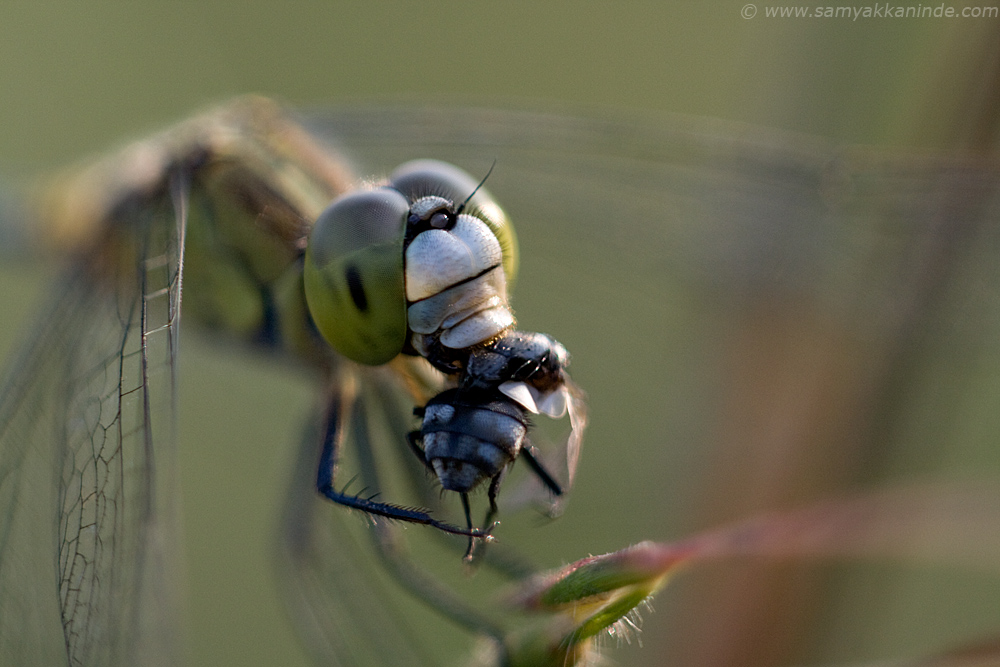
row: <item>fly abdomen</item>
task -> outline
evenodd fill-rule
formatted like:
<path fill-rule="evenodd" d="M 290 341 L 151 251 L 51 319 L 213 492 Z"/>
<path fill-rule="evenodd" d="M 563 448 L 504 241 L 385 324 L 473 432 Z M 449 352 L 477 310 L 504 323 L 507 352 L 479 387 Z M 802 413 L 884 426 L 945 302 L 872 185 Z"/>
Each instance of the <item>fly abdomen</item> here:
<path fill-rule="evenodd" d="M 435 397 L 426 405 L 421 432 L 426 462 L 433 468 L 444 489 L 462 492 L 469 491 L 485 479 L 494 477 L 518 457 L 527 431 L 527 420 L 524 410 L 503 396 L 493 392 L 464 392 L 449 390 Z"/>

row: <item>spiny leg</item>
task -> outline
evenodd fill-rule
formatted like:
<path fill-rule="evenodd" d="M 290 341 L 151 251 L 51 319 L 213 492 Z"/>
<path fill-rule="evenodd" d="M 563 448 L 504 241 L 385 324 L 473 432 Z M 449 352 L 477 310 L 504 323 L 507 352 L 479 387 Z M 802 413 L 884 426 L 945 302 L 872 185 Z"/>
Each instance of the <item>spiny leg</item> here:
<path fill-rule="evenodd" d="M 347 432 L 340 415 L 347 407 L 346 403 L 353 403 L 353 398 L 346 400 L 343 394 L 330 402 L 323 437 L 322 449 L 318 467 L 316 486 L 319 492 L 333 502 L 371 514 L 391 519 L 432 526 L 444 532 L 476 538 L 489 539 L 489 532 L 471 528 L 471 521 L 465 529 L 435 519 L 425 510 L 417 508 L 409 508 L 389 503 L 379 502 L 372 499 L 337 491 L 334 485 L 340 449 Z"/>

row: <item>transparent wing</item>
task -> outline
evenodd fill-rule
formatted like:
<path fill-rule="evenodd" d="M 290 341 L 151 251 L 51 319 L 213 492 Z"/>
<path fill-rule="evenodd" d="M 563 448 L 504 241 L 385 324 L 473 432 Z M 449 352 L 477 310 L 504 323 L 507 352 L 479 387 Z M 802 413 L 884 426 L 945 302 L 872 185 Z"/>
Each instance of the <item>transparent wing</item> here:
<path fill-rule="evenodd" d="M 726 503 L 726 514 L 759 510 L 751 503 L 786 502 L 804 489 L 818 495 L 873 471 L 858 462 L 876 459 L 881 443 L 849 438 L 824 448 L 829 421 L 787 432 L 787 424 L 809 424 L 829 408 L 824 388 L 851 397 L 831 423 L 863 424 L 868 414 L 848 411 L 854 397 L 883 419 L 906 420 L 896 400 L 927 347 L 953 333 L 952 322 L 965 322 L 973 338 L 978 324 L 988 325 L 967 299 L 989 308 L 993 272 L 983 249 L 996 247 L 998 164 L 978 156 L 899 154 L 841 147 L 823 141 L 716 123 L 675 118 L 666 123 L 584 120 L 541 114 L 480 110 L 362 109 L 318 116 L 312 127 L 331 136 L 357 161 L 359 173 L 386 173 L 403 160 L 431 155 L 483 174 L 497 161 L 487 183 L 516 224 L 524 257 L 513 299 L 520 321 L 558 337 L 575 355 L 570 372 L 591 397 L 594 418 L 570 510 L 560 521 L 535 532 L 517 526 L 517 518 L 501 513 L 500 543 L 514 543 L 535 561 L 559 563 L 575 539 L 582 554 L 594 548 L 582 535 L 618 535 L 624 542 L 677 531 L 697 520 L 690 507 Z M 777 382 L 766 363 L 754 370 L 761 383 L 735 399 L 718 390 L 748 371 L 739 366 L 768 344 L 767 332 L 774 335 L 774 365 L 792 378 L 788 396 L 805 397 L 794 381 L 814 380 L 815 413 L 792 416 L 778 399 L 761 423 L 774 425 L 756 438 L 740 419 L 767 405 L 753 402 Z M 794 622 L 800 607 L 774 604 L 762 595 L 757 610 L 745 613 L 750 622 L 765 618 L 776 627 Z M 755 317 L 780 328 L 764 330 L 759 348 L 736 348 Z M 318 592 L 314 600 L 350 628 L 352 610 Z M 733 488 L 699 484 L 717 474 L 723 481 L 760 470 L 761 478 Z M 651 642 L 683 620 L 660 613 Z M 800 367 L 783 343 L 813 351 Z M 396 605 L 403 590 L 389 582 L 387 604 Z M 573 460 L 580 446 L 570 433 L 566 458 Z M 412 529 L 403 532 L 411 545 L 424 538 Z M 778 599 L 788 582 L 768 582 Z M 655 662 L 661 654 L 648 651 L 635 659 Z M 739 470 L 725 471 L 727 461 L 744 462 Z M 849 359 L 845 378 L 833 372 Z M 309 530 L 333 530 L 319 522 Z M 551 332 L 542 321 L 559 321 Z M 721 473 L 708 468 L 715 457 Z"/>
<path fill-rule="evenodd" d="M 597 548 L 590 537 L 612 540 L 611 547 L 677 530 L 699 477 L 678 438 L 707 446 L 723 437 L 703 424 L 725 422 L 733 415 L 689 408 L 677 388 L 708 405 L 710 379 L 726 386 L 732 376 L 715 367 L 726 351 L 717 333 L 759 304 L 803 303 L 827 315 L 814 328 L 875 342 L 852 358 L 846 395 L 882 396 L 872 412 L 890 416 L 893 388 L 906 384 L 905 366 L 937 320 L 978 322 L 967 301 L 992 292 L 990 254 L 975 249 L 996 247 L 995 231 L 997 164 L 960 158 L 924 161 L 840 150 L 824 143 L 701 124 L 603 123 L 536 114 L 362 109 L 328 116 L 314 123 L 356 157 L 360 174 L 386 173 L 406 159 L 432 156 L 484 174 L 497 161 L 488 183 L 515 221 L 526 253 L 515 304 L 525 325 L 555 316 L 564 328 L 552 331 L 580 360 L 570 370 L 597 406 L 587 452 L 569 513 L 542 533 L 505 515 L 502 541 L 519 547 L 549 566 Z M 165 425 L 157 419 L 165 396 L 151 378 L 168 383 L 166 344 L 143 364 L 135 336 L 148 329 L 146 351 L 152 353 L 171 317 L 167 308 L 154 324 L 141 328 L 142 303 L 160 303 L 138 277 L 172 286 L 170 270 L 156 273 L 169 246 L 151 244 L 113 268 L 112 275 L 133 277 L 101 291 L 90 262 L 73 273 L 7 384 L 0 408 L 0 578 L 0 650 L 22 662 L 41 664 L 81 661 L 127 662 L 146 641 L 147 621 L 170 620 L 162 605 L 168 592 L 151 587 L 163 492 Z M 468 637 L 496 636 L 495 609 L 463 607 L 439 581 L 461 588 L 461 548 L 431 531 L 377 522 L 320 500 L 314 490 L 321 417 L 305 433 L 283 526 L 283 578 L 294 617 L 320 662 L 331 664 L 439 664 L 464 650 Z M 404 447 L 412 401 L 403 390 L 403 374 L 335 367 L 319 412 L 340 422 L 359 491 L 367 487 L 391 502 L 435 503 L 433 486 Z M 234 301 L 206 283 L 195 284 L 197 259 L 188 261 L 191 295 L 207 294 L 209 313 Z M 485 567 L 460 593 L 472 601 L 496 582 Z M 171 208 L 142 229 L 167 230 L 176 220 Z M 804 451 L 818 450 L 809 431 L 795 442 Z M 566 455 L 571 463 L 580 449 L 572 428 Z M 813 376 L 811 367 L 787 370 L 788 377 Z M 152 489 L 130 484 L 155 472 Z M 650 346 L 650 332 L 662 332 L 668 342 Z M 974 287 L 961 302 L 950 287 Z M 259 261 L 253 234 L 246 256 Z M 420 487 L 403 498 L 394 494 L 408 486 Z M 822 482 L 836 483 L 826 466 Z M 84 549 L 95 559 L 75 558 Z"/>
<path fill-rule="evenodd" d="M 173 663 L 177 648 L 170 542 L 176 517 L 170 498 L 174 461 L 174 360 L 176 355 L 183 221 L 168 200 L 162 208 L 142 211 L 129 228 L 111 238 L 121 252 L 99 243 L 61 282 L 45 318 L 32 333 L 32 342 L 6 379 L 0 401 L 0 539 L 0 653 L 12 664 L 120 665 Z"/>
<path fill-rule="evenodd" d="M 9 377 L 0 403 L 0 498 L 5 514 L 0 521 L 0 590 L 3 594 L 0 640 L 2 653 L 24 663 L 102 665 L 175 663 L 180 651 L 173 558 L 179 550 L 175 522 L 174 381 L 182 266 L 196 287 L 185 302 L 197 319 L 247 343 L 273 348 L 280 337 L 274 315 L 274 282 L 284 278 L 293 287 L 307 223 L 338 189 L 342 172 L 333 157 L 305 145 L 301 131 L 286 122 L 271 103 L 247 99 L 195 119 L 74 174 L 54 190 L 50 204 L 54 236 L 77 251 L 77 258 L 22 358 Z M 287 324 L 301 331 L 301 319 Z M 181 260 L 186 239 L 191 251 Z M 189 206 L 196 222 L 188 227 Z"/>
<path fill-rule="evenodd" d="M 304 438 L 282 524 L 280 573 L 297 627 L 319 664 L 350 665 L 438 665 L 467 652 L 468 636 L 497 640 L 502 636 L 500 624 L 473 604 L 483 596 L 459 597 L 448 578 L 449 565 L 459 563 L 464 543 L 463 539 L 436 535 L 437 531 L 417 530 L 335 506 L 315 493 L 320 424 L 328 424 L 342 443 L 353 477 L 338 484 L 350 484 L 353 492 L 371 496 L 381 489 L 380 500 L 399 501 L 402 497 L 426 507 L 441 509 L 431 480 L 406 445 L 414 399 L 402 386 L 395 370 L 348 368 L 332 386 L 325 414 Z M 444 568 L 428 568 L 429 551 L 445 562 Z"/>
<path fill-rule="evenodd" d="M 280 573 L 296 626 L 318 661 L 336 665 L 431 664 L 428 656 L 420 653 L 421 638 L 410 627 L 384 574 L 379 571 L 368 532 L 392 531 L 393 527 L 381 522 L 371 523 L 323 499 L 315 490 L 320 445 L 327 420 L 347 447 L 356 448 L 367 439 L 365 398 L 359 397 L 358 379 L 351 374 L 343 375 L 332 387 L 328 405 L 304 434 L 281 526 L 282 531 Z"/>

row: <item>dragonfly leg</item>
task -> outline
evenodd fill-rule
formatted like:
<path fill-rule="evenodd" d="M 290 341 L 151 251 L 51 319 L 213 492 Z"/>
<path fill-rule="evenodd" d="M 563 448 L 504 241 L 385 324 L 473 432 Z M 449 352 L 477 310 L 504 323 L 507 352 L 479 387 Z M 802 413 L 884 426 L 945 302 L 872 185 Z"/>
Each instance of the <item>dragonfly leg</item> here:
<path fill-rule="evenodd" d="M 562 487 L 548 471 L 545 467 L 540 458 L 540 452 L 532 443 L 525 442 L 521 450 L 521 455 L 526 461 L 533 471 L 550 491 L 556 496 L 562 496 L 564 492 Z"/>
<path fill-rule="evenodd" d="M 428 525 L 448 533 L 467 536 L 470 538 L 491 539 L 488 531 L 472 528 L 471 521 L 466 529 L 433 518 L 428 511 L 418 508 L 410 508 L 374 500 L 373 497 L 365 497 L 337 491 L 334 485 L 340 448 L 345 431 L 340 419 L 340 406 L 333 401 L 326 422 L 316 484 L 317 489 L 323 496 L 336 503 L 374 515 L 407 522 Z"/>

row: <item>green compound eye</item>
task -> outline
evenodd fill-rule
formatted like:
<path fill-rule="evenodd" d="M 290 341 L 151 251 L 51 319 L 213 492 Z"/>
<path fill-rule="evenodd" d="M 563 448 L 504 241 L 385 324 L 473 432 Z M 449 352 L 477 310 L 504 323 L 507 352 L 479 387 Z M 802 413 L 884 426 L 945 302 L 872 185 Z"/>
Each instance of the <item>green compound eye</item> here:
<path fill-rule="evenodd" d="M 403 237 L 410 204 L 397 190 L 383 189 L 348 194 L 337 199 L 321 214 L 314 226 L 306 252 L 304 279 L 306 297 L 315 325 L 335 350 L 352 360 L 369 365 L 385 364 L 399 354 L 406 340 L 407 328 L 403 260 Z"/>
<path fill-rule="evenodd" d="M 387 187 L 340 196 L 321 214 L 313 227 L 305 257 L 304 282 L 307 304 L 317 328 L 336 351 L 351 360 L 368 365 L 379 365 L 389 362 L 402 351 L 409 333 L 405 287 L 404 244 L 411 205 L 425 196 L 441 197 L 457 208 L 465 204 L 462 212 L 477 217 L 492 231 L 500 245 L 506 283 L 509 289 L 517 270 L 517 245 L 513 227 L 502 210 L 471 176 L 450 164 L 432 160 L 417 160 L 402 165 L 394 171 Z"/>

